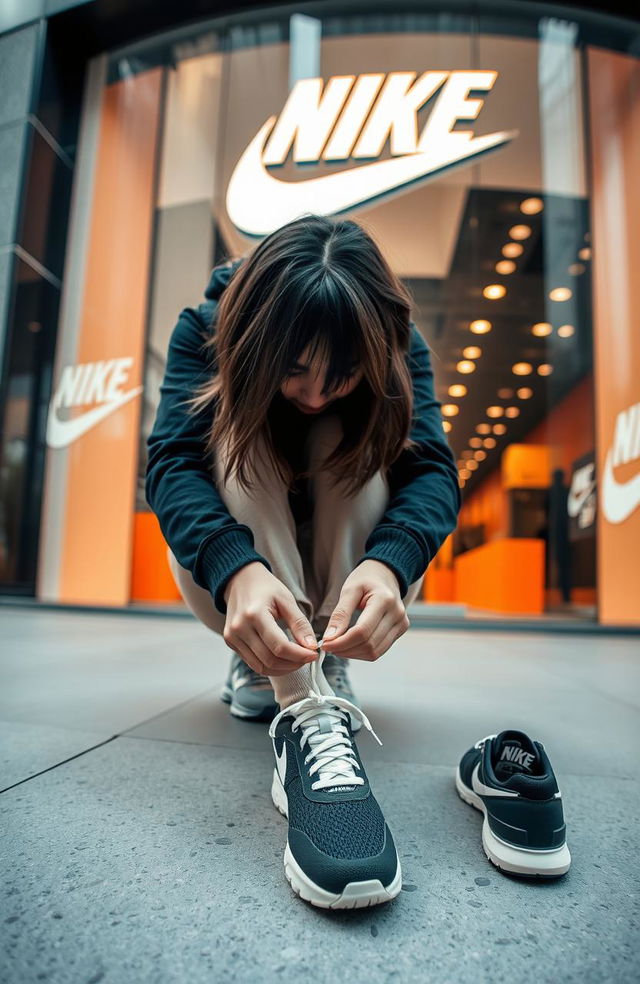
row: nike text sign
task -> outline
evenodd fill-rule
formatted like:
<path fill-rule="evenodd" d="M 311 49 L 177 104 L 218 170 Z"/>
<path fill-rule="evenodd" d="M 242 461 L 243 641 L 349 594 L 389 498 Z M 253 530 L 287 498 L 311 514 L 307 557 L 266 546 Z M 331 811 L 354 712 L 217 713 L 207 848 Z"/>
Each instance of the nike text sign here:
<path fill-rule="evenodd" d="M 471 162 L 478 156 L 506 145 L 519 134 L 517 130 L 501 131 L 477 137 L 470 129 L 453 129 L 457 122 L 476 119 L 485 100 L 469 97 L 470 90 L 490 91 L 499 73 L 492 71 L 428 71 L 419 76 L 413 70 L 388 73 L 336 76 L 325 82 L 321 77 L 297 81 L 278 117 L 272 115 L 260 128 L 236 163 L 227 188 L 226 206 L 229 217 L 239 230 L 250 236 L 262 237 L 307 212 L 328 215 L 347 211 L 403 189 L 417 181 L 432 180 L 445 171 Z M 266 168 L 282 166 L 291 151 L 294 164 L 344 163 L 346 167 L 295 181 L 283 181 Z M 418 110 L 432 97 L 435 102 L 422 132 L 418 133 Z M 378 160 L 388 141 L 391 157 Z"/>

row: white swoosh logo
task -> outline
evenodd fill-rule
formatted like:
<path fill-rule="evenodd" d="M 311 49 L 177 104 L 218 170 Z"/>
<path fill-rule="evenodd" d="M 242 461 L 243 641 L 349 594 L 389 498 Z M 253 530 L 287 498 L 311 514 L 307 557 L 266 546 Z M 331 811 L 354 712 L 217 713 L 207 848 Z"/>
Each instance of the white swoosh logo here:
<path fill-rule="evenodd" d="M 471 779 L 471 784 L 474 791 L 479 795 L 498 797 L 518 798 L 519 794 L 513 791 L 509 791 L 487 786 L 478 779 L 479 763 L 477 763 L 473 771 Z"/>
<path fill-rule="evenodd" d="M 518 135 L 519 130 L 501 131 L 478 137 L 462 132 L 449 132 L 445 138 L 435 141 L 427 152 L 410 154 L 296 182 L 281 181 L 266 170 L 262 162 L 264 147 L 278 117 L 273 115 L 263 125 L 237 162 L 227 188 L 226 203 L 227 212 L 237 228 L 250 235 L 263 236 L 310 210 L 321 215 L 334 214 L 362 204 L 409 183 L 466 162 L 471 158 L 509 142 Z"/>
<path fill-rule="evenodd" d="M 100 405 L 85 413 L 70 420 L 62 421 L 57 417 L 57 409 L 55 405 L 51 407 L 48 418 L 46 440 L 48 446 L 55 449 L 67 446 L 84 434 L 98 423 L 142 392 L 144 386 L 139 386 L 131 390 L 123 393 L 116 399 Z"/>
<path fill-rule="evenodd" d="M 605 517 L 611 524 L 619 524 L 628 518 L 640 504 L 640 473 L 624 483 L 616 481 L 613 471 L 612 453 L 609 449 L 604 466 L 602 482 L 602 506 Z"/>
<path fill-rule="evenodd" d="M 278 756 L 277 751 L 275 754 L 278 773 L 283 786 L 284 786 L 287 766 L 287 744 L 284 740 L 281 756 Z"/>
<path fill-rule="evenodd" d="M 577 517 L 585 503 L 591 495 L 595 487 L 595 481 L 591 485 L 580 493 L 569 493 L 567 505 L 567 509 L 569 516 L 573 518 Z"/>

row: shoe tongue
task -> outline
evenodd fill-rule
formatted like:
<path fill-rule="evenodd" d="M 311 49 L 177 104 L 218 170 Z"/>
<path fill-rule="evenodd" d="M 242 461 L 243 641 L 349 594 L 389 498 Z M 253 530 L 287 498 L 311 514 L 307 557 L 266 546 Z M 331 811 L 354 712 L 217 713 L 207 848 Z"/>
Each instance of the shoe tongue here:
<path fill-rule="evenodd" d="M 497 778 L 502 781 L 517 773 L 528 775 L 541 775 L 541 762 L 539 753 L 532 741 L 525 733 L 517 730 L 505 730 L 496 736 L 491 745 L 493 770 Z"/>

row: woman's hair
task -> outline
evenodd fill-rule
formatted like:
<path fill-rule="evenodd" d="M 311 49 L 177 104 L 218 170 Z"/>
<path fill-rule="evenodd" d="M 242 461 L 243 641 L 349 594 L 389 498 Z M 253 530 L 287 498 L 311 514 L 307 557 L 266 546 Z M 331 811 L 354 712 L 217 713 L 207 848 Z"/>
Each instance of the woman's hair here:
<path fill-rule="evenodd" d="M 328 395 L 348 379 L 355 361 L 364 373 L 356 388 L 333 405 L 341 410 L 343 438 L 317 470 L 328 470 L 345 485 L 345 495 L 355 494 L 379 469 L 386 470 L 404 448 L 416 445 L 408 437 L 412 419 L 413 401 L 411 378 L 405 357 L 410 345 L 412 296 L 392 270 L 369 233 L 354 221 L 307 214 L 277 229 L 242 257 L 222 294 L 213 317 L 217 328 L 203 346 L 215 352 L 217 371 L 187 404 L 196 412 L 214 400 L 217 404 L 205 450 L 213 455 L 220 440 L 226 441 L 227 455 L 224 482 L 232 471 L 246 491 L 260 475 L 248 476 L 249 453 L 258 435 L 263 437 L 270 461 L 289 487 L 296 473 L 282 453 L 282 431 L 285 427 L 287 401 L 278 390 L 308 344 L 311 363 L 317 358 L 326 369 L 325 391 Z M 298 471 L 299 476 L 310 477 L 314 470 Z"/>

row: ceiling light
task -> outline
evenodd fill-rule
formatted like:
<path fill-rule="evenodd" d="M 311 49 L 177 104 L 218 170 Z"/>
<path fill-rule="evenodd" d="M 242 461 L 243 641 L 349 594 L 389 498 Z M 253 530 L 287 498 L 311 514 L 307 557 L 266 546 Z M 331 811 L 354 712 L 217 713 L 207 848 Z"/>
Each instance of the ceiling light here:
<path fill-rule="evenodd" d="M 488 320 L 482 319 L 476 319 L 470 323 L 469 327 L 471 331 L 476 334 L 485 334 L 491 331 L 492 325 Z"/>
<path fill-rule="evenodd" d="M 456 368 L 459 373 L 466 374 L 472 373 L 476 368 L 476 364 L 472 361 L 466 360 L 462 360 L 457 363 Z"/>
<path fill-rule="evenodd" d="M 443 415 L 447 417 L 451 417 L 457 415 L 459 411 L 459 407 L 454 404 L 446 404 L 441 407 L 441 411 Z"/>
<path fill-rule="evenodd" d="M 469 444 L 471 448 L 479 448 L 482 446 L 482 442 L 481 438 L 477 437 L 474 437 L 469 440 Z"/>
<path fill-rule="evenodd" d="M 506 286 L 499 284 L 491 284 L 483 287 L 483 296 L 488 299 L 498 299 L 503 297 L 506 293 Z"/>
<path fill-rule="evenodd" d="M 516 394 L 518 398 L 523 400 L 530 399 L 533 395 L 533 390 L 527 387 L 522 387 L 517 390 Z"/>
<path fill-rule="evenodd" d="M 489 406 L 486 411 L 486 415 L 491 418 L 497 418 L 503 416 L 504 411 L 501 406 Z"/>
<path fill-rule="evenodd" d="M 448 395 L 456 398 L 465 396 L 467 393 L 467 387 L 462 384 L 454 384 L 448 387 Z"/>
<path fill-rule="evenodd" d="M 589 260 L 591 257 L 591 251 L 590 247 L 583 247 L 578 251 L 578 255 L 580 259 L 585 260 Z"/>
<path fill-rule="evenodd" d="M 451 426 L 452 428 L 451 422 L 447 420 L 443 420 L 445 421 L 442 421 L 442 426 L 445 433 L 449 433 L 451 430 Z"/>
<path fill-rule="evenodd" d="M 532 334 L 538 337 L 544 337 L 550 335 L 552 331 L 552 324 L 543 322 L 534 324 L 531 329 Z"/>
<path fill-rule="evenodd" d="M 476 346 L 467 346 L 463 351 L 463 355 L 465 359 L 469 359 L 473 360 L 481 357 L 482 353 L 482 349 Z"/>
<path fill-rule="evenodd" d="M 493 430 L 494 434 L 500 435 L 504 435 L 507 429 L 505 424 L 501 423 L 493 425 Z"/>
<path fill-rule="evenodd" d="M 464 469 L 460 471 L 459 476 L 462 480 L 466 480 L 470 478 L 471 477 L 471 473 L 468 469 Z"/>
<path fill-rule="evenodd" d="M 502 399 L 511 399 L 513 396 L 513 389 L 503 387 L 497 391 L 497 395 Z"/>
<path fill-rule="evenodd" d="M 467 470 L 471 471 L 475 471 L 478 467 L 478 462 L 473 459 L 469 459 L 467 462 Z"/>
<path fill-rule="evenodd" d="M 522 376 L 530 374 L 533 370 L 532 364 L 525 362 L 516 362 L 512 367 L 512 372 L 516 375 Z"/>
<path fill-rule="evenodd" d="M 549 293 L 549 299 L 553 301 L 566 301 L 572 297 L 572 292 L 570 288 L 561 286 L 552 289 Z"/>
<path fill-rule="evenodd" d="M 515 406 L 510 406 L 505 409 L 505 415 L 509 418 L 514 418 L 518 417 L 520 413 L 520 409 Z"/>
<path fill-rule="evenodd" d="M 465 486 L 465 481 L 460 475 L 459 477 L 459 486 L 462 490 Z"/>
<path fill-rule="evenodd" d="M 531 228 L 525 224 L 516 224 L 508 231 L 508 235 L 515 240 L 523 240 L 528 238 L 531 234 Z"/>
<path fill-rule="evenodd" d="M 575 329 L 573 325 L 569 324 L 561 325 L 557 330 L 557 334 L 563 338 L 567 338 L 573 336 Z"/>
<path fill-rule="evenodd" d="M 508 242 L 503 246 L 501 250 L 502 254 L 506 257 L 513 258 L 520 256 L 523 252 L 523 247 L 520 243 L 512 242 Z"/>
<path fill-rule="evenodd" d="M 491 430 L 490 424 L 482 423 L 476 426 L 476 432 L 479 434 L 490 434 Z"/>
<path fill-rule="evenodd" d="M 499 274 L 504 275 L 508 275 L 516 270 L 516 264 L 512 260 L 507 259 L 499 261 L 495 264 L 495 269 Z"/>
<path fill-rule="evenodd" d="M 473 452 L 468 449 L 464 449 L 462 453 L 462 458 L 465 459 L 469 458 L 473 456 Z"/>
<path fill-rule="evenodd" d="M 494 437 L 487 437 L 482 442 L 484 447 L 490 449 L 495 448 L 497 443 Z"/>
<path fill-rule="evenodd" d="M 548 364 L 542 364 L 537 367 L 537 371 L 539 375 L 544 376 L 549 376 L 553 371 L 552 365 Z"/>
<path fill-rule="evenodd" d="M 531 215 L 539 213 L 543 209 L 544 205 L 543 201 L 538 197 L 532 197 L 523 200 L 520 204 L 520 209 L 524 214 Z"/>
<path fill-rule="evenodd" d="M 567 271 L 570 275 L 574 276 L 578 276 L 584 273 L 586 269 L 585 264 L 577 262 L 573 262 L 568 266 Z"/>
<path fill-rule="evenodd" d="M 485 451 L 483 450 L 477 450 L 474 454 L 474 459 L 477 461 L 481 461 L 485 460 L 487 456 Z"/>

